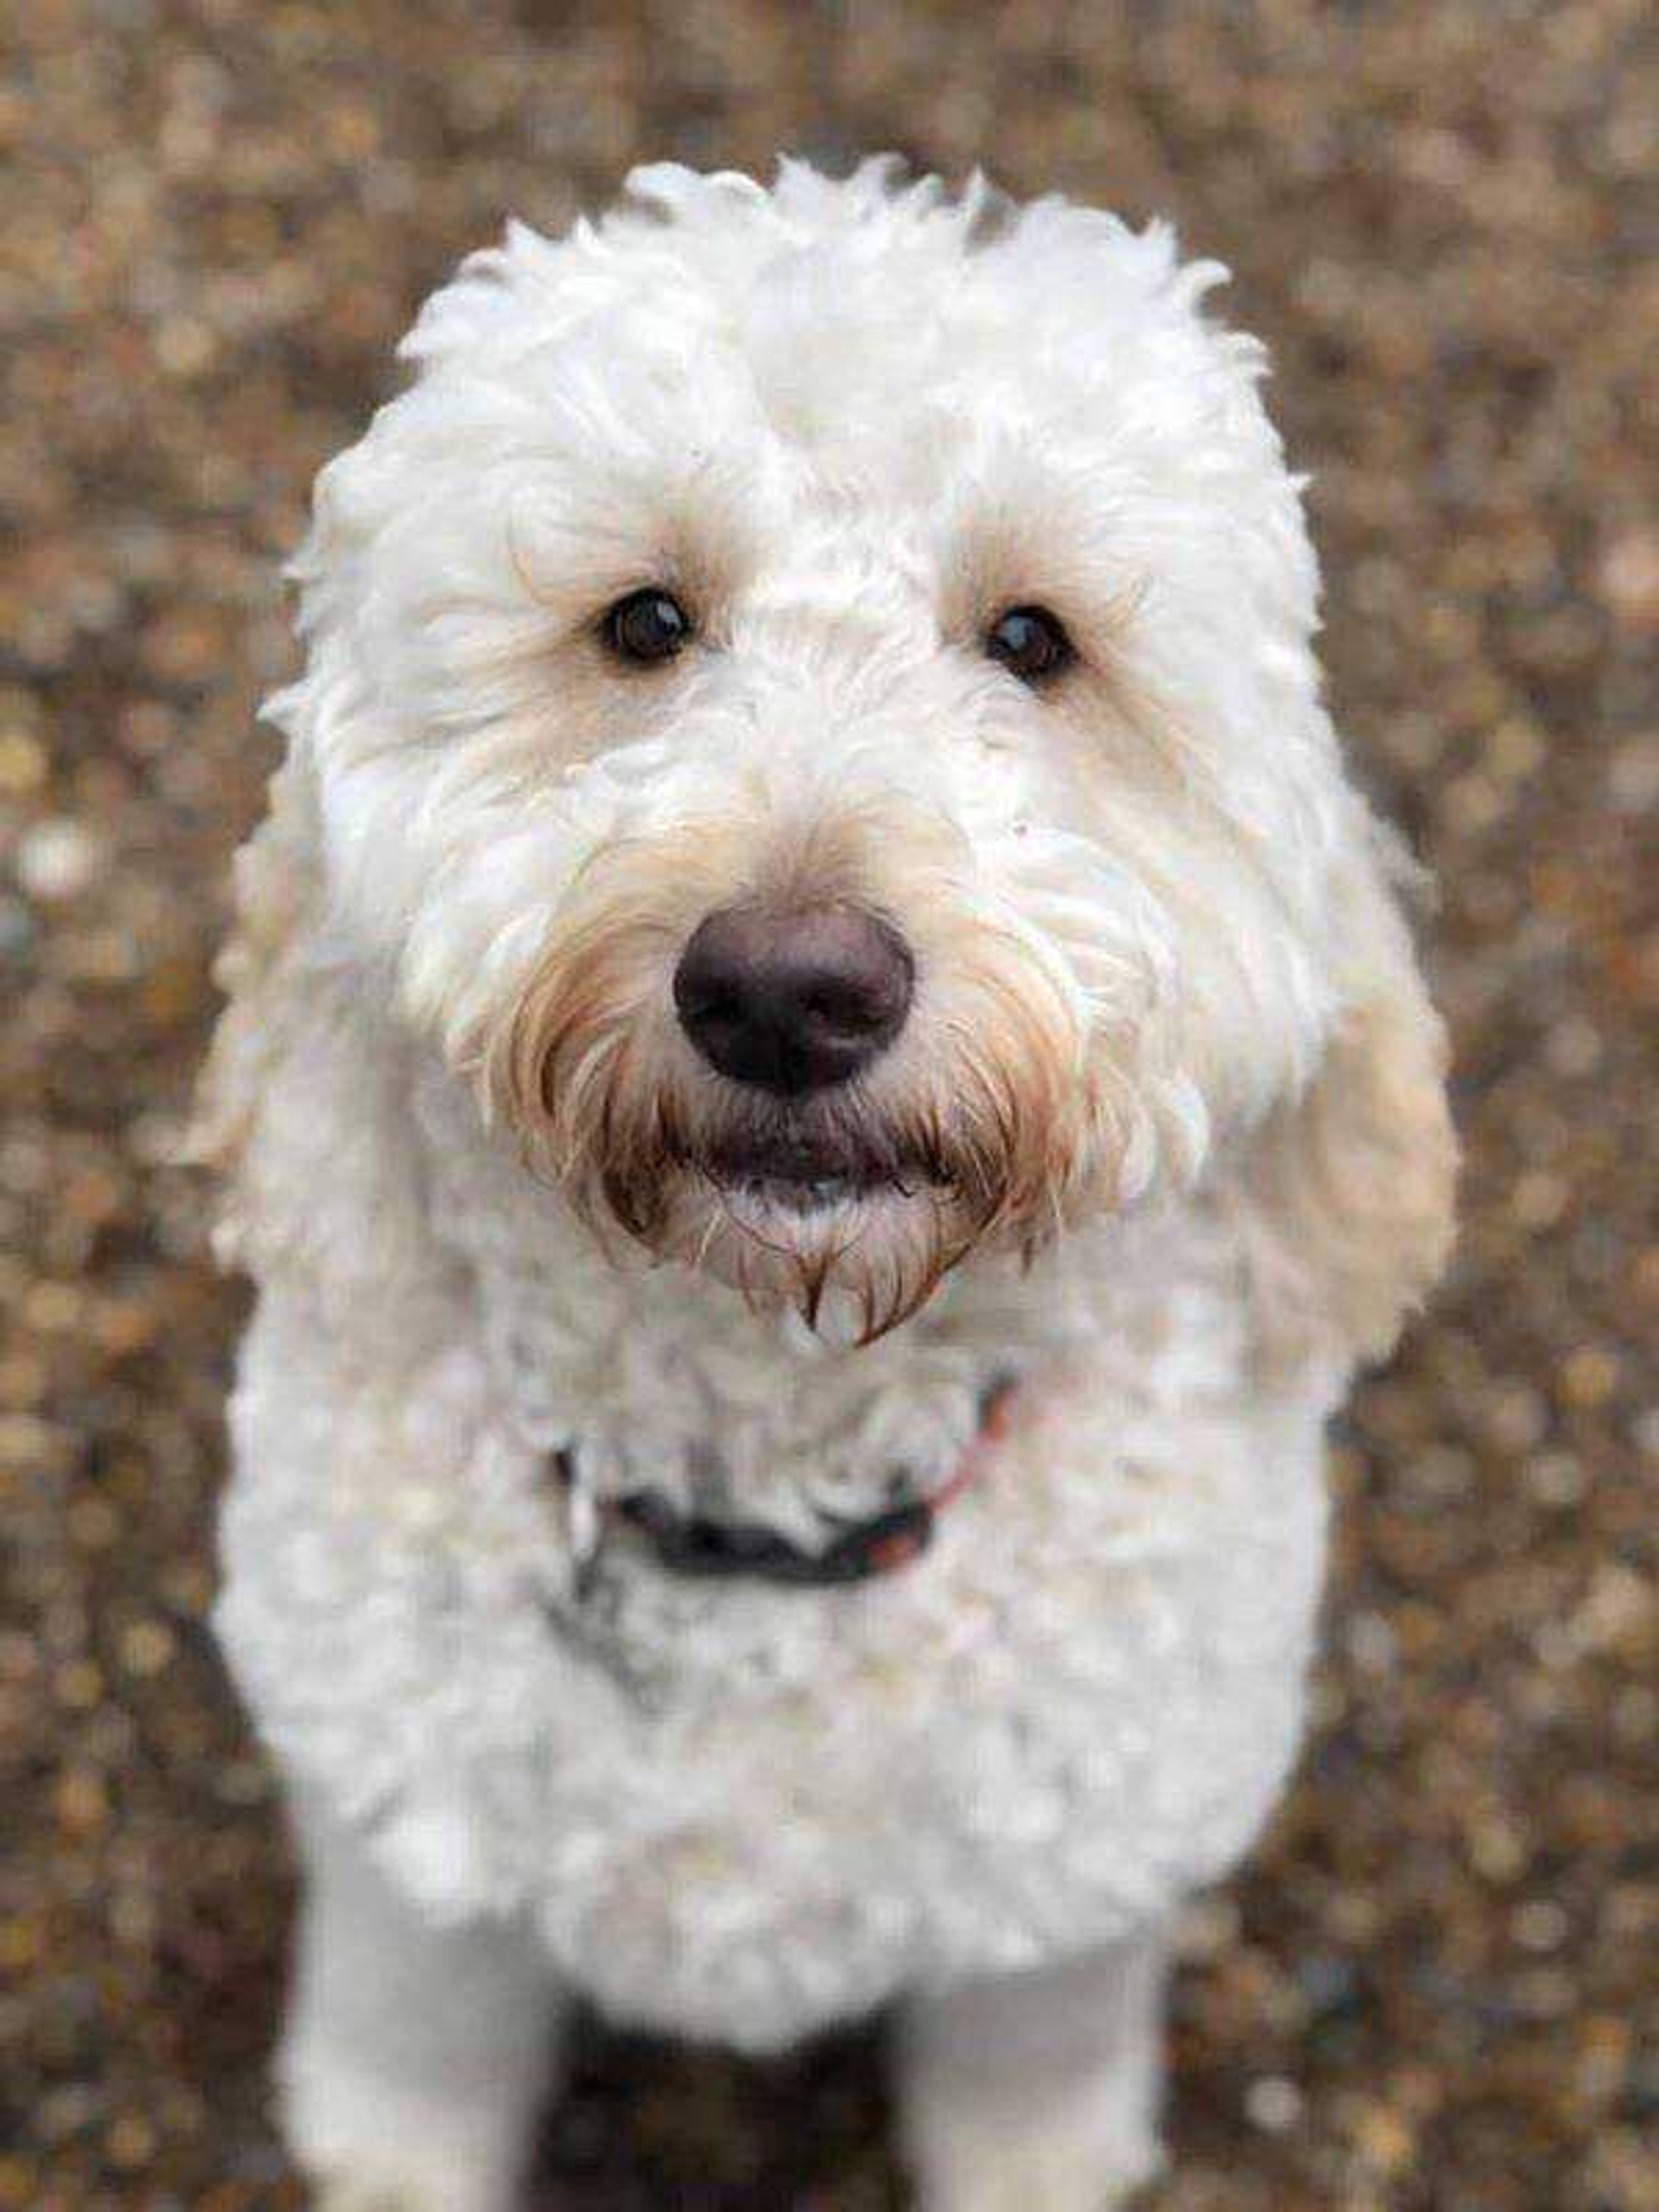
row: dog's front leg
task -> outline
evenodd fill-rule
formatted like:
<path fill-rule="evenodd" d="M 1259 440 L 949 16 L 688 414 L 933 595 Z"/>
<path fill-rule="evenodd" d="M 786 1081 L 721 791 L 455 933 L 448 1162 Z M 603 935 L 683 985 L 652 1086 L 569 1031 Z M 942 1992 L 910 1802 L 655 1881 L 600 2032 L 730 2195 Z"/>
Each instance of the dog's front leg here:
<path fill-rule="evenodd" d="M 506 2212 L 514 2202 L 537 2106 L 555 2061 L 559 2000 L 554 1977 L 531 1931 L 496 1922 L 447 1928 L 428 1921 L 378 1872 L 355 1837 L 313 1815 L 299 1822 L 307 1879 L 294 1982 L 278 2065 L 285 2130 L 295 2157 L 315 2185 L 323 2212 Z"/>
<path fill-rule="evenodd" d="M 1161 2166 L 1157 2125 L 1160 2081 L 1164 1946 L 1161 1931 L 1149 1931 L 1135 1939 L 1048 1969 L 971 1984 L 910 2001 L 900 2025 L 900 2092 L 905 2136 L 924 2212 L 1100 2212 L 1125 2203 Z"/>

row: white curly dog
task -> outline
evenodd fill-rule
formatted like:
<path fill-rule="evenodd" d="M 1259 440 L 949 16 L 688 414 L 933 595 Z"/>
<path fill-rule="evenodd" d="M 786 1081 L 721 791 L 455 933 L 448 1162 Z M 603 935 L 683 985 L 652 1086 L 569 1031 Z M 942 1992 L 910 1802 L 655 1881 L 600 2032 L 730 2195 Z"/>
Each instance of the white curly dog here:
<path fill-rule="evenodd" d="M 842 182 L 785 163 L 775 186 L 663 166 L 636 172 L 618 209 L 555 242 L 515 225 L 428 303 L 403 349 L 415 380 L 322 475 L 299 577 L 307 666 L 270 708 L 290 742 L 266 822 L 245 851 L 202 1142 L 228 1172 L 225 1243 L 259 1285 L 236 1389 L 220 1627 L 238 1680 L 289 1782 L 309 1879 L 281 2071 L 289 2137 L 330 2206 L 495 2212 L 512 2203 L 569 1992 L 623 2021 L 762 2051 L 895 1998 L 905 2147 L 933 2212 L 1072 2212 L 1116 2203 L 1156 2168 L 1160 1988 L 1170 1911 L 1250 1843 L 1294 1756 L 1322 1564 L 1322 1430 L 1358 1358 L 1382 1351 L 1443 1258 L 1453 1182 L 1441 1043 L 1398 903 L 1404 865 L 1344 776 L 1311 650 L 1317 583 L 1297 492 L 1258 398 L 1263 352 L 1200 312 L 1220 269 L 1058 198 L 1018 208 L 975 181 L 957 199 L 872 161 Z"/>

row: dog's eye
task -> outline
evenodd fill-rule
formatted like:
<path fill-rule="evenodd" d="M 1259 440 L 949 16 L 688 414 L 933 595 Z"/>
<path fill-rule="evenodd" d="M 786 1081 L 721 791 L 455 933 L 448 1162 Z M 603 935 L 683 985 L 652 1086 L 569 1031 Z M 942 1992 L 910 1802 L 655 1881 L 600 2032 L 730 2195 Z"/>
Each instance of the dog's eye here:
<path fill-rule="evenodd" d="M 661 590 L 648 587 L 631 592 L 612 605 L 603 618 L 601 632 L 606 644 L 622 659 L 640 663 L 659 663 L 675 658 L 693 635 L 690 617 L 677 599 Z"/>
<path fill-rule="evenodd" d="M 1074 651 L 1063 623 L 1050 611 L 1038 605 L 1020 605 L 1006 611 L 986 634 L 985 648 L 988 655 L 1026 682 L 1036 683 L 1056 673 L 1074 659 Z"/>

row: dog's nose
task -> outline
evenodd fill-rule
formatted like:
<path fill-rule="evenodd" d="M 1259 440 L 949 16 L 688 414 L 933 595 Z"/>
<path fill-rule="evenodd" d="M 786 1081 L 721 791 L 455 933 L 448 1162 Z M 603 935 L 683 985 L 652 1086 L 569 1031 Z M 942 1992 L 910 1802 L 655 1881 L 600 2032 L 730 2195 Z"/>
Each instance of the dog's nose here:
<path fill-rule="evenodd" d="M 901 1031 L 912 999 L 915 963 L 903 939 L 891 925 L 860 906 L 824 903 L 782 915 L 759 906 L 739 905 L 716 911 L 704 918 L 684 947 L 673 979 L 673 995 L 681 1025 L 698 1052 L 716 1071 L 735 1081 L 789 1096 L 843 1083 L 866 1066 Z"/>

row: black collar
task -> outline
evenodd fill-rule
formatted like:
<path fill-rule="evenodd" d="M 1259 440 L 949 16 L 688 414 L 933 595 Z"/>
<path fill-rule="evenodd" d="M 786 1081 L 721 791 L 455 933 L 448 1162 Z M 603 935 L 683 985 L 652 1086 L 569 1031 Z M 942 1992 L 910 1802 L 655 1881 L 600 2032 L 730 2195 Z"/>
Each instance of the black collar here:
<path fill-rule="evenodd" d="M 657 1492 L 634 1492 L 617 1501 L 616 1516 L 647 1538 L 661 1566 L 684 1576 L 702 1578 L 748 1577 L 797 1587 L 836 1586 L 860 1582 L 904 1565 L 927 1548 L 932 1538 L 937 1507 L 929 1499 L 907 1503 L 848 1524 L 836 1523 L 837 1532 L 827 1547 L 814 1552 L 798 1546 L 764 1523 L 719 1522 L 679 1512 Z"/>
<path fill-rule="evenodd" d="M 1013 1385 L 1006 1380 L 993 1386 L 983 1401 L 980 1426 L 951 1477 L 930 1497 L 890 1506 L 860 1521 L 834 1523 L 836 1532 L 827 1547 L 815 1551 L 798 1546 L 764 1523 L 722 1522 L 682 1512 L 659 1492 L 638 1490 L 601 1507 L 602 1521 L 630 1528 L 647 1540 L 663 1569 L 688 1577 L 711 1579 L 748 1577 L 797 1588 L 845 1586 L 871 1579 L 906 1566 L 928 1548 L 939 1514 L 971 1481 L 984 1449 L 1004 1435 Z M 568 1495 L 574 1489 L 574 1462 L 568 1449 L 554 1454 L 555 1465 Z"/>

